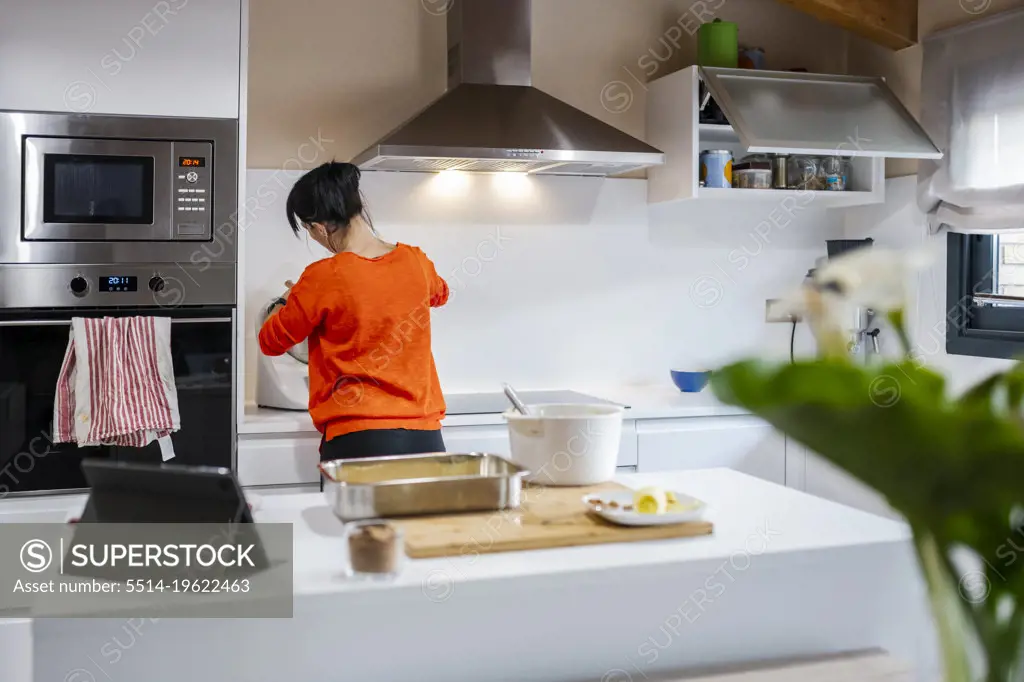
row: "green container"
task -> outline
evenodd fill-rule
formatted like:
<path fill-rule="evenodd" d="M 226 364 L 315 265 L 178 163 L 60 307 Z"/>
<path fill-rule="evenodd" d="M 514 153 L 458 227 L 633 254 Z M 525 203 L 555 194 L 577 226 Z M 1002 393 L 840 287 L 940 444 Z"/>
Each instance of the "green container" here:
<path fill-rule="evenodd" d="M 733 22 L 724 22 L 716 18 L 713 22 L 702 24 L 698 32 L 698 64 L 702 66 L 733 68 L 738 68 L 738 25 Z"/>

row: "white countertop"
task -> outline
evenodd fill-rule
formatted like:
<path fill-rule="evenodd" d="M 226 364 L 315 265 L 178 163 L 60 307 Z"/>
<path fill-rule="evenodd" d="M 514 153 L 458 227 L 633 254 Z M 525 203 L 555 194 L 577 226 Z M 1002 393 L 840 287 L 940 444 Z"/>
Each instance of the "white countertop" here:
<path fill-rule="evenodd" d="M 344 549 L 340 525 L 317 493 L 261 497 L 255 513 L 258 522 L 292 522 L 294 533 L 294 617 L 289 619 L 162 619 L 144 626 L 155 634 L 125 640 L 124 619 L 40 619 L 18 625 L 35 653 L 35 679 L 62 679 L 77 668 L 110 682 L 236 679 L 258 682 L 337 679 L 340 669 L 346 678 L 398 682 L 414 678 L 427 682 L 563 682 L 656 679 L 668 670 L 881 647 L 906 660 L 932 660 L 919 651 L 927 603 L 906 526 L 726 469 L 621 476 L 626 485 L 659 483 L 705 499 L 716 531 L 704 537 L 408 561 L 399 577 L 389 582 L 350 581 L 342 576 Z M 81 498 L 0 502 L 0 520 L 14 521 L 18 513 L 69 513 Z M 115 636 L 134 645 L 117 650 L 120 657 L 98 656 Z"/>
<path fill-rule="evenodd" d="M 696 393 L 683 393 L 670 384 L 662 385 L 606 387 L 571 387 L 578 392 L 629 406 L 625 414 L 625 419 L 650 419 L 739 415 L 746 414 L 742 409 L 720 403 L 709 389 Z M 239 432 L 243 434 L 314 433 L 315 429 L 307 412 L 278 410 L 247 406 Z M 504 424 L 504 420 L 498 412 L 493 414 L 452 415 L 445 418 L 441 424 L 446 427 Z"/>
<path fill-rule="evenodd" d="M 911 535 L 905 524 L 856 510 L 724 468 L 648 474 L 623 475 L 616 479 L 632 487 L 655 484 L 690 494 L 706 501 L 715 530 L 712 536 L 668 541 L 597 545 L 544 551 L 545 561 L 537 561 L 537 552 L 515 552 L 410 561 L 398 580 L 384 584 L 345 580 L 339 571 L 343 551 L 342 526 L 329 509 L 321 493 L 269 495 L 249 494 L 256 522 L 293 523 L 295 555 L 295 595 L 422 586 L 432 578 L 455 582 L 507 578 L 577 571 L 603 570 L 608 568 L 729 558 L 753 533 L 763 528 L 765 554 L 823 550 L 873 544 L 907 542 Z M 57 522 L 80 514 L 85 501 L 85 494 L 24 499 L 12 498 L 0 502 L 0 522 Z"/>
<path fill-rule="evenodd" d="M 712 536 L 665 541 L 613 544 L 545 550 L 541 561 L 537 552 L 511 552 L 409 561 L 403 573 L 392 583 L 380 584 L 347 581 L 339 575 L 339 560 L 342 555 L 341 523 L 333 516 L 319 492 L 265 497 L 255 519 L 261 522 L 293 522 L 295 537 L 295 587 L 296 595 L 408 587 L 423 588 L 429 584 L 505 579 L 570 572 L 583 572 L 644 565 L 727 559 L 762 529 L 767 537 L 761 545 L 765 554 L 817 551 L 883 543 L 905 543 L 911 538 L 909 528 L 904 524 L 846 507 L 725 468 L 667 473 L 627 475 L 616 479 L 632 487 L 655 484 L 692 494 L 708 503 L 715 528 Z"/>

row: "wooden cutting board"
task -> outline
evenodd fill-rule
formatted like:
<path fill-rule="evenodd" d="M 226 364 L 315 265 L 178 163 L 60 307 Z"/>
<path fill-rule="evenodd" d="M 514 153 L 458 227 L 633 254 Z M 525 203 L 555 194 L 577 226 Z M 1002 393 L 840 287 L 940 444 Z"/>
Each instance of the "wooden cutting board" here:
<path fill-rule="evenodd" d="M 713 525 L 705 521 L 661 526 L 625 527 L 612 524 L 588 512 L 581 500 L 584 495 L 605 490 L 622 490 L 624 486 L 610 483 L 596 486 L 578 487 L 558 487 L 526 486 L 523 490 L 523 504 L 520 509 L 490 512 L 436 516 L 394 520 L 405 532 L 406 553 L 411 559 L 467 555 L 548 548 L 698 536 L 712 533 Z"/>

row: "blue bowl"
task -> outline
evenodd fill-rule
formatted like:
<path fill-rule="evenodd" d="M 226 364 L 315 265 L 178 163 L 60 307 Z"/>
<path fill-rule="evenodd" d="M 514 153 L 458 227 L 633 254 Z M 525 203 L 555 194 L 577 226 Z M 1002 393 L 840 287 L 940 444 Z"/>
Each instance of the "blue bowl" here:
<path fill-rule="evenodd" d="M 693 393 L 702 391 L 706 386 L 710 376 L 710 372 L 692 372 L 671 370 L 670 373 L 674 384 L 683 392 Z"/>

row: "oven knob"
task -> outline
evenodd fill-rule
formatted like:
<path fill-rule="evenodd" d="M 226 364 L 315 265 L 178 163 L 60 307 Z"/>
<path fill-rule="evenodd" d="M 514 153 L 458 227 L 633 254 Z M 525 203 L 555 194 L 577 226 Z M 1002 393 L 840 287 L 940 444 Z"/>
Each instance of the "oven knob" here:
<path fill-rule="evenodd" d="M 88 283 L 86 279 L 80 276 L 79 276 L 72 279 L 69 285 L 71 292 L 78 297 L 85 295 L 88 289 Z"/>
<path fill-rule="evenodd" d="M 186 178 L 185 178 L 188 183 L 193 183 L 193 184 L 197 182 L 199 178 L 198 173 L 191 171 L 186 174 Z"/>
<path fill-rule="evenodd" d="M 159 276 L 153 276 L 150 280 L 148 285 L 151 291 L 157 293 L 162 291 L 165 287 L 165 282 L 163 278 Z"/>

